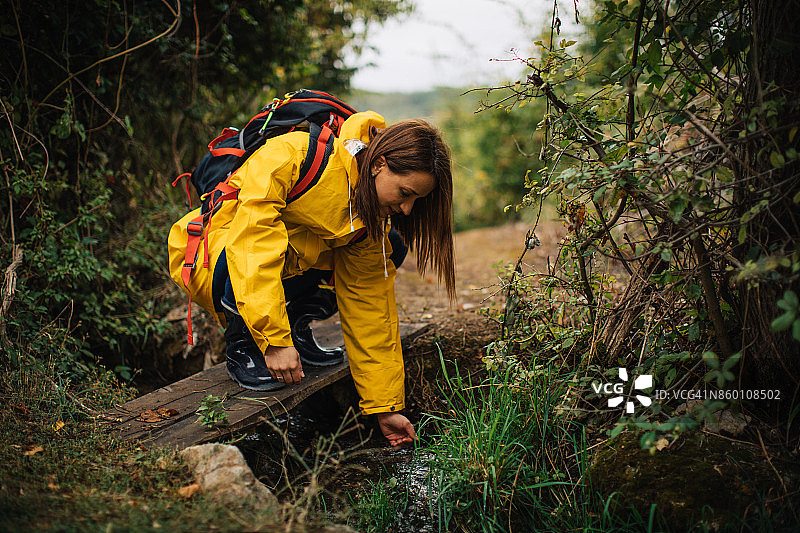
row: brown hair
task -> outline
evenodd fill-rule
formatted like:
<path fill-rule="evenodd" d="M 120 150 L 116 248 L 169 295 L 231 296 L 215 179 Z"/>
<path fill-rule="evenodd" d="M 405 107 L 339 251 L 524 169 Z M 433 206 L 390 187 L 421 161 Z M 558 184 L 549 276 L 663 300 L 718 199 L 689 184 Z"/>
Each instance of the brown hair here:
<path fill-rule="evenodd" d="M 366 227 L 369 235 L 374 240 L 383 239 L 383 228 L 372 168 L 379 157 L 383 157 L 390 171 L 401 175 L 416 171 L 428 173 L 433 177 L 435 185 L 431 193 L 416 200 L 409 216 L 398 214 L 392 216 L 392 226 L 400 233 L 410 250 L 416 250 L 418 272 L 423 276 L 429 264 L 437 274 L 439 282 L 444 282 L 451 301 L 455 299 L 455 282 L 452 225 L 452 181 L 450 152 L 437 129 L 423 120 L 413 119 L 399 122 L 374 135 L 367 148 L 357 154 L 359 180 L 354 199 L 355 208 Z"/>

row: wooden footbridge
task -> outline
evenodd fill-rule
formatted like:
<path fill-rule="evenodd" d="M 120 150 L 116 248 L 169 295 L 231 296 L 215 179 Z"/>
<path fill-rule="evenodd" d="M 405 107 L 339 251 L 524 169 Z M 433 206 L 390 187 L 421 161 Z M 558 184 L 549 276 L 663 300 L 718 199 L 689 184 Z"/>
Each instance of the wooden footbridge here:
<path fill-rule="evenodd" d="M 125 439 L 145 441 L 158 446 L 172 446 L 180 448 L 196 444 L 229 439 L 252 428 L 265 420 L 284 414 L 315 392 L 351 376 L 346 357 L 343 363 L 329 367 L 315 367 L 304 365 L 305 377 L 300 384 L 266 392 L 248 390 L 239 386 L 230 379 L 223 363 L 142 396 L 105 413 L 103 418 L 110 422 L 110 428 Z M 228 418 L 228 424 L 207 428 L 199 423 L 196 411 L 201 401 L 209 395 L 225 399 L 223 406 Z M 326 324 L 315 328 L 315 336 L 323 346 L 342 346 L 343 342 L 340 325 Z M 400 332 L 404 342 L 419 336 L 428 327 L 419 323 L 401 323 Z"/>

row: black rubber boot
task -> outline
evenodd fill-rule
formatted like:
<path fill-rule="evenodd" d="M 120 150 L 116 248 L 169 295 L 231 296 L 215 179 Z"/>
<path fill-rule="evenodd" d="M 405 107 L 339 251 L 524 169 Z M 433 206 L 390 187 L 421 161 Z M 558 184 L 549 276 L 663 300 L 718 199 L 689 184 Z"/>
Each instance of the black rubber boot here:
<path fill-rule="evenodd" d="M 252 390 L 264 391 L 282 388 L 284 384 L 275 379 L 268 370 L 264 357 L 251 335 L 244 321 L 241 316 L 233 313 L 226 309 L 225 314 L 227 325 L 225 332 L 226 348 L 226 366 L 229 376 L 238 384 L 244 388 Z"/>
<path fill-rule="evenodd" d="M 334 292 L 329 289 L 319 289 L 309 295 L 296 298 L 287 304 L 287 313 L 289 318 L 293 343 L 299 354 L 302 362 L 314 366 L 329 366 L 337 364 L 343 361 L 345 353 L 342 348 L 327 349 L 319 346 L 309 325 L 312 320 L 323 320 L 332 316 L 338 311 Z"/>

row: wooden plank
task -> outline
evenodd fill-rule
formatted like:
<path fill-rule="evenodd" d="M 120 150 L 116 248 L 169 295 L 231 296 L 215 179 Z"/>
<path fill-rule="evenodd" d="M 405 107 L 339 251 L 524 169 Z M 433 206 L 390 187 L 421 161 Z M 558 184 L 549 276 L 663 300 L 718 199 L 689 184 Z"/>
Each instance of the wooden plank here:
<path fill-rule="evenodd" d="M 263 421 L 285 413 L 315 392 L 350 375 L 349 366 L 346 357 L 343 363 L 329 367 L 315 367 L 304 365 L 305 378 L 302 383 L 269 392 L 251 391 L 240 387 L 231 380 L 223 363 L 128 402 L 105 413 L 104 418 L 110 422 L 110 430 L 118 432 L 122 438 L 145 441 L 156 445 L 183 447 L 232 437 L 236 434 L 245 431 Z M 195 412 L 201 400 L 210 394 L 225 399 L 223 405 L 228 417 L 229 425 L 210 429 L 198 424 Z M 315 335 L 322 346 L 343 345 L 340 326 L 334 322 L 315 327 Z M 418 323 L 400 323 L 401 337 L 406 341 L 419 335 L 427 329 L 427 325 Z"/>

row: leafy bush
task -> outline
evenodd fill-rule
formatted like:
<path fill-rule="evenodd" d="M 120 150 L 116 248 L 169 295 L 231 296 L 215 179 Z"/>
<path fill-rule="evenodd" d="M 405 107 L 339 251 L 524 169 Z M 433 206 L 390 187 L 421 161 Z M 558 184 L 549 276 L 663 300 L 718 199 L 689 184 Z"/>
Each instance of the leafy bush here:
<path fill-rule="evenodd" d="M 126 3 L 68 5 L 62 2 L 43 0 L 21 6 L 14 2 L 2 2 L 15 25 L 2 24 L 6 47 L 0 59 L 1 120 L 10 127 L 0 130 L 0 163 L 7 207 L 0 216 L 4 237 L 0 243 L 0 264 L 7 268 L 0 319 L 2 342 L 17 363 L 26 356 L 42 359 L 55 349 L 42 343 L 41 332 L 59 330 L 59 362 L 76 372 L 102 362 L 129 380 L 161 337 L 179 336 L 163 318 L 172 304 L 169 299 L 165 237 L 170 224 L 182 214 L 178 191 L 169 192 L 170 176 L 196 164 L 214 130 L 252 112 L 275 95 L 304 86 L 334 90 L 346 89 L 351 72 L 339 62 L 345 46 L 360 44 L 368 21 L 381 21 L 408 8 L 404 2 L 333 3 L 321 0 L 223 3 L 171 3 L 142 0 Z"/>

